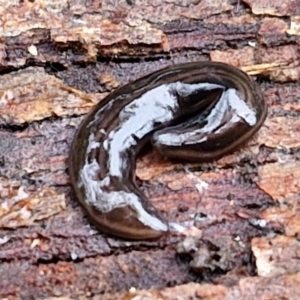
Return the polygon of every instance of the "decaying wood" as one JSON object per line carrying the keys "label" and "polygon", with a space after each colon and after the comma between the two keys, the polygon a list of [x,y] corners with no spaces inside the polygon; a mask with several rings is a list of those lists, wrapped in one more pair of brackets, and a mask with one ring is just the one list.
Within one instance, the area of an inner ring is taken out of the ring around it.
{"label": "decaying wood", "polygon": [[[300,244],[299,240],[300,226],[299,194],[300,190],[300,129],[299,117],[300,103],[300,4],[298,0],[178,0],[82,1],[0,0],[0,283],[0,297],[10,299],[241,299],[299,299],[300,267]],[[67,169],[68,152],[73,135],[84,115],[99,101],[115,88],[160,68],[175,63],[201,60],[223,61],[241,68],[257,78],[269,107],[269,115],[262,129],[245,147],[215,162],[207,164],[188,164],[168,161],[153,151],[148,151],[138,160],[137,175],[141,181],[141,187],[154,204],[169,220],[190,228],[180,234],[172,234],[157,241],[130,242],[104,235],[89,222],[71,191]]]}

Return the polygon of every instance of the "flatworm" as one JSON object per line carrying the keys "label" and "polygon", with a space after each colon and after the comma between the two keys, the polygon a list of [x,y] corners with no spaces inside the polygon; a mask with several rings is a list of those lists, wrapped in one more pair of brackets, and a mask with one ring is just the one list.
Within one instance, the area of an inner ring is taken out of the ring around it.
{"label": "flatworm", "polygon": [[151,140],[154,147],[167,156],[192,161],[207,161],[216,159],[233,150],[250,138],[261,126],[267,115],[267,106],[258,87],[247,74],[236,68],[222,63],[210,62],[197,62],[171,66],[146,76],[116,90],[99,103],[83,121],[75,135],[70,154],[69,172],[73,188],[78,199],[93,222],[104,232],[128,239],[146,239],[157,238],[168,231],[168,222],[161,216],[135,184],[135,168],[137,155],[146,142]]}

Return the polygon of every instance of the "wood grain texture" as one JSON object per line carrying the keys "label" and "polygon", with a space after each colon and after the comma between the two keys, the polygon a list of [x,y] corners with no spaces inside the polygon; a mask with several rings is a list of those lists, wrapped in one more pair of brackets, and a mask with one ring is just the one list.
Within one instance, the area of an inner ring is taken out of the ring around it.
{"label": "wood grain texture", "polygon": [[[53,297],[61,299],[208,299],[299,299],[299,224],[299,155],[300,47],[299,17],[300,5],[294,0],[272,1],[181,1],[138,1],[8,1],[0,0],[0,291],[1,298],[16,299],[45,299]],[[138,160],[137,174],[142,189],[157,208],[171,221],[191,227],[180,235],[171,235],[158,241],[146,242],[130,242],[104,235],[91,225],[78,204],[70,187],[66,164],[73,135],[84,115],[99,101],[117,87],[163,67],[176,63],[200,60],[222,61],[239,67],[255,77],[259,83],[269,107],[269,115],[263,127],[252,140],[238,151],[210,164],[189,164],[169,161],[148,148]]]}

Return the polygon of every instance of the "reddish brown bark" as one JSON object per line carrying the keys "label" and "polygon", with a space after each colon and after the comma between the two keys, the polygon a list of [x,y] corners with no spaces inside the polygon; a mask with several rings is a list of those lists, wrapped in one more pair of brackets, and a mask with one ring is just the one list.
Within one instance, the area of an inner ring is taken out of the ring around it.
{"label": "reddish brown bark", "polygon": [[[43,299],[54,297],[67,299],[190,299],[299,299],[299,261],[300,245],[297,238],[300,232],[299,201],[299,99],[300,4],[295,0],[271,1],[225,1],[221,0],[123,1],[8,1],[0,0],[0,209],[0,297],[11,299]],[[168,161],[151,150],[138,160],[137,176],[142,180],[142,188],[157,208],[164,213],[171,222],[194,222],[195,228],[182,236],[171,234],[158,241],[146,242],[130,242],[103,235],[89,222],[71,191],[67,169],[68,152],[73,135],[84,115],[110,91],[145,74],[174,63],[201,60],[223,61],[241,68],[257,78],[269,107],[269,114],[265,124],[249,144],[236,152],[210,164],[187,164]],[[198,186],[203,184],[207,187],[203,192]]]}

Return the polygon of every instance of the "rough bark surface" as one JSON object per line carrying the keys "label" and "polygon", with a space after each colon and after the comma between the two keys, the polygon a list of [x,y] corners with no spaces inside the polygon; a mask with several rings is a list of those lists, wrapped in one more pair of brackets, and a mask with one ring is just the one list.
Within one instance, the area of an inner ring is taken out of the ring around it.
{"label": "rough bark surface", "polygon": [[[0,273],[0,299],[154,299],[300,299],[300,241],[300,178],[300,83],[300,4],[298,0],[129,0],[125,1],[75,0],[63,1],[43,0],[0,0]],[[75,131],[85,114],[99,101],[117,87],[165,66],[181,62],[202,60],[222,61],[240,67],[254,77],[260,85],[269,107],[268,118],[258,134],[246,145],[238,151],[210,164],[188,164],[169,161],[151,149],[138,160],[137,175],[141,181],[141,187],[154,204],[169,220],[191,228],[182,234],[171,234],[157,241],[130,242],[104,235],[91,224],[78,204],[70,187],[67,166],[69,148]]]}

